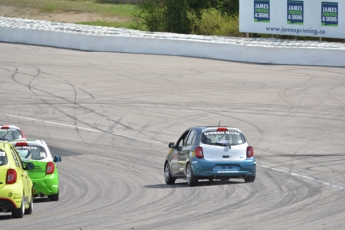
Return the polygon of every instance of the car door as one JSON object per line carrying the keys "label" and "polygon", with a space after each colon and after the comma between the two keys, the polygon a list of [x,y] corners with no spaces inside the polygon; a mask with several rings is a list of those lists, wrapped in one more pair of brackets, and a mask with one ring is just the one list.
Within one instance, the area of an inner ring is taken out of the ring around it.
{"label": "car door", "polygon": [[194,148],[194,144],[196,133],[197,132],[193,129],[191,129],[190,132],[189,132],[183,147],[182,148],[178,155],[178,175],[183,176],[187,175],[186,174],[186,170],[185,172],[187,161],[188,163],[190,151],[191,152],[192,152]]}
{"label": "car door", "polygon": [[31,180],[28,175],[28,174],[24,169],[22,162],[16,150],[11,146],[11,150],[16,167],[16,171],[18,172],[18,179],[22,181],[23,189],[23,190],[25,193],[25,199],[27,200],[29,195],[31,195],[31,191],[30,180]]}
{"label": "car door", "polygon": [[179,169],[179,165],[178,161],[179,155],[185,144],[186,139],[188,134],[190,130],[189,129],[185,131],[178,140],[176,144],[173,149],[172,153],[171,166],[171,172],[173,176],[178,176],[180,171]]}

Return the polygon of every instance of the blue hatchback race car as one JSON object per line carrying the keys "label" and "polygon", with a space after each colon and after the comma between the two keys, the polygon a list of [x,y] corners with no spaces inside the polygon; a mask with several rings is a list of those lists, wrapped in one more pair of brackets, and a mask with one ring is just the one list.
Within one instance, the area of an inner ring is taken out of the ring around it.
{"label": "blue hatchback race car", "polygon": [[195,186],[199,179],[207,179],[211,181],[214,179],[228,180],[231,178],[243,178],[245,182],[254,182],[256,175],[256,162],[254,156],[254,149],[249,144],[246,138],[239,129],[230,127],[202,127],[198,126],[187,129],[176,142],[169,143],[170,150],[166,158],[164,166],[164,176],[166,184],[174,184],[176,179],[186,179],[189,186]]}

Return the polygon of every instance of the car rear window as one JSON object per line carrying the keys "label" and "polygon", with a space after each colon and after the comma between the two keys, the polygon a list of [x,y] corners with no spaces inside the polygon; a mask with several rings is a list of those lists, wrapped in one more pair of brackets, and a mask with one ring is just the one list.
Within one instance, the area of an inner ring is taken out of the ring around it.
{"label": "car rear window", "polygon": [[22,137],[21,132],[19,130],[15,129],[11,128],[13,129],[0,129],[0,139],[7,140],[21,139]]}
{"label": "car rear window", "polygon": [[246,141],[242,133],[239,132],[234,130],[222,131],[218,131],[214,130],[216,131],[207,131],[203,133],[202,134],[201,138],[201,142],[205,144],[214,145],[226,146],[237,145],[246,143]]}
{"label": "car rear window", "polygon": [[7,165],[8,161],[7,157],[6,152],[0,150],[0,166],[5,165]]}
{"label": "car rear window", "polygon": [[22,160],[43,160],[47,158],[47,154],[45,150],[42,146],[34,146],[30,145],[28,146],[15,146],[16,149],[20,156]]}

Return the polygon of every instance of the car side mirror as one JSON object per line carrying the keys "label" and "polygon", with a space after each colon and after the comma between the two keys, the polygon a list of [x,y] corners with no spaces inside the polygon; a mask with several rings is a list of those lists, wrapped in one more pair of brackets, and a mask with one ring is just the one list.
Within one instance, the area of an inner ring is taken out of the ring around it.
{"label": "car side mirror", "polygon": [[175,146],[174,147],[174,142],[170,142],[172,143],[169,143],[168,147],[169,145],[169,148],[174,148]]}
{"label": "car side mirror", "polygon": [[34,164],[30,162],[26,162],[26,164],[24,168],[26,170],[33,170],[35,168]]}
{"label": "car side mirror", "polygon": [[56,162],[54,163],[61,162],[61,157],[59,156],[54,156],[54,157],[53,161]]}

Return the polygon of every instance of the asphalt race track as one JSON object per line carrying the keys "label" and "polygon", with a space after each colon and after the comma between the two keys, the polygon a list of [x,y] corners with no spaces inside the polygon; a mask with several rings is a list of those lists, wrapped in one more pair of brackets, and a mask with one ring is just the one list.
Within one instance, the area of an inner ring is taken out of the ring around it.
{"label": "asphalt race track", "polygon": [[[182,57],[112,53],[86,52],[45,47],[0,43],[0,123],[19,125],[29,138],[43,139],[50,145],[54,155],[60,155],[63,161],[58,164],[60,176],[60,199],[57,203],[42,198],[35,201],[33,214],[20,219],[13,219],[9,213],[0,213],[0,229],[26,229],[181,229],[344,229],[345,223],[345,68],[272,65],[261,65]],[[177,185],[169,186],[164,183],[163,166],[169,142],[176,141],[186,128],[197,125],[218,125],[219,122],[241,129],[254,147],[257,164],[257,176],[254,183],[246,183],[241,179],[226,181],[201,181],[197,187],[187,187],[185,180],[177,180]]]}

